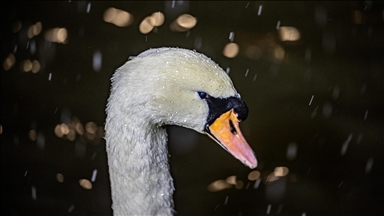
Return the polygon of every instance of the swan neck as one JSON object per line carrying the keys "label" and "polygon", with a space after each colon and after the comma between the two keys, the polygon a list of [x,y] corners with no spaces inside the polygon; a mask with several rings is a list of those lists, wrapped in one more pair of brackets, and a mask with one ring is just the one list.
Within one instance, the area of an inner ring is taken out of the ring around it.
{"label": "swan neck", "polygon": [[169,169],[168,159],[167,138],[166,130],[163,127],[151,126],[143,121],[130,119],[130,121],[119,118],[108,116],[106,124],[106,135],[110,180],[111,180],[112,206],[115,215],[172,215],[173,211],[173,199],[172,197],[174,189],[173,182]]}

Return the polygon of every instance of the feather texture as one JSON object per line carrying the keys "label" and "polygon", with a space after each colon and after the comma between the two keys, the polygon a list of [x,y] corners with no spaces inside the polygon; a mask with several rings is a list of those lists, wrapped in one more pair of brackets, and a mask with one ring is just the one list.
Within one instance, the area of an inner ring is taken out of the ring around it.
{"label": "feather texture", "polygon": [[167,135],[163,126],[171,124],[186,127],[202,133],[208,116],[208,106],[199,96],[197,92],[206,92],[212,96],[225,98],[238,95],[229,77],[216,63],[204,55],[190,50],[175,48],[159,48],[148,50],[133,58],[116,70],[112,78],[111,92],[107,107],[106,134],[107,150],[112,193],[113,209],[115,215],[170,215],[174,214],[172,197],[174,189],[173,181],[169,171],[167,141]]}

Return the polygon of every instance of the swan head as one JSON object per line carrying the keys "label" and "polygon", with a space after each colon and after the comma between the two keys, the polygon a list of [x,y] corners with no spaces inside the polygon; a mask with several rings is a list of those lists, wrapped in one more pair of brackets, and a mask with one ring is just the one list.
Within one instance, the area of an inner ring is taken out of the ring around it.
{"label": "swan head", "polygon": [[130,115],[134,115],[138,118],[150,126],[160,127],[164,125],[179,125],[208,135],[221,146],[244,164],[254,169],[257,165],[255,155],[240,131],[239,122],[246,119],[248,112],[248,108],[237,92],[227,74],[213,61],[204,55],[194,51],[180,48],[158,48],[148,50],[131,59],[116,71],[112,79],[112,91],[107,110],[111,115],[112,106],[118,104],[120,112]]}

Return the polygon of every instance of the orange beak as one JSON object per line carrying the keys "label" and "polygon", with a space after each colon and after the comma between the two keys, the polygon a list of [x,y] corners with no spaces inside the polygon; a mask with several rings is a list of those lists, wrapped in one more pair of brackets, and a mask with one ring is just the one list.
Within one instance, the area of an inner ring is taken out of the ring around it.
{"label": "orange beak", "polygon": [[229,110],[214,121],[207,129],[206,134],[214,140],[221,146],[248,167],[253,168],[257,167],[257,161],[253,151],[243,136],[240,130],[239,125],[239,121],[237,117],[233,110]]}

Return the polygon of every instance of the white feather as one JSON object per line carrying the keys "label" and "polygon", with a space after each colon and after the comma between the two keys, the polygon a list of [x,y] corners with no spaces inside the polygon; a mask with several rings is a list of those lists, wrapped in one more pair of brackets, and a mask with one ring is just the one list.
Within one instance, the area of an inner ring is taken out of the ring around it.
{"label": "white feather", "polygon": [[205,101],[199,98],[197,91],[203,91],[215,97],[221,97],[238,96],[229,77],[216,63],[204,55],[190,50],[175,48],[158,48],[148,50],[131,59],[117,70],[113,75],[111,93],[107,107],[106,132],[107,150],[112,193],[113,209],[115,215],[170,215],[174,214],[172,197],[174,189],[173,181],[169,171],[167,143],[167,135],[165,130],[162,126],[170,124],[178,125],[189,128],[202,133],[205,125],[208,113],[208,107]]}

